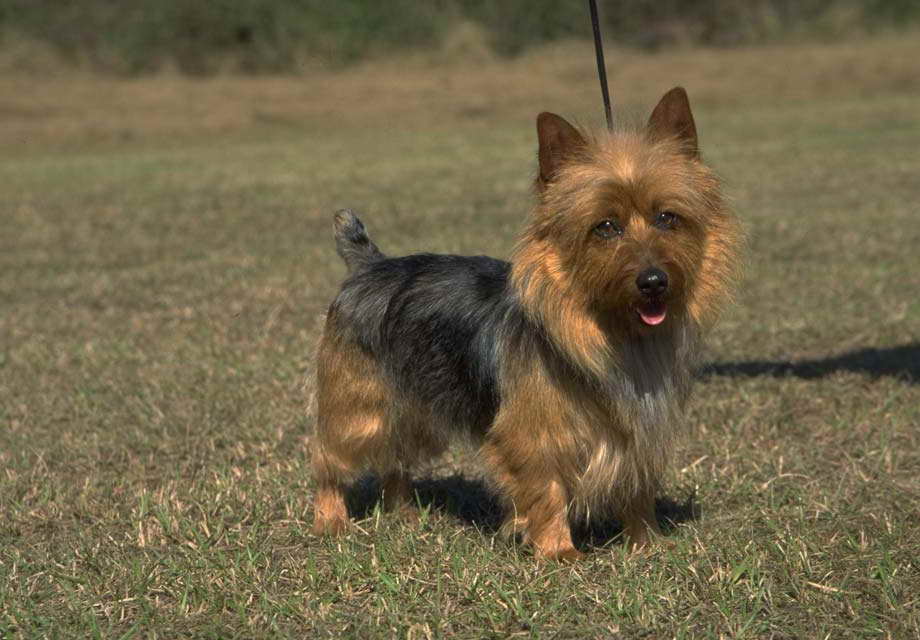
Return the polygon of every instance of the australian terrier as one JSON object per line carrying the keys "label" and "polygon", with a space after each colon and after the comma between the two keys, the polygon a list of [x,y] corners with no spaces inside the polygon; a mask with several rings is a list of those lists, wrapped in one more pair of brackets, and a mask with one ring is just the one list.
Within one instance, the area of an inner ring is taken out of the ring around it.
{"label": "australian terrier", "polygon": [[571,558],[582,555],[573,545],[569,519],[601,513],[616,515],[632,545],[641,548],[659,531],[654,502],[682,416],[702,338],[734,285],[741,234],[737,221],[724,204],[717,177],[700,159],[694,122],[685,90],[678,87],[664,95],[644,128],[588,135],[552,113],[537,116],[539,174],[536,180],[536,205],[509,262],[486,257],[422,254],[391,258],[381,254],[355,215],[346,209],[335,215],[336,246],[350,272],[328,313],[317,357],[318,416],[312,451],[316,487],[314,533],[339,533],[348,526],[344,490],[359,472],[372,468],[382,474],[385,509],[404,508],[411,502],[410,471],[417,463],[442,453],[453,434],[471,434],[480,445],[480,454],[507,509],[505,530],[522,534],[538,557]]}

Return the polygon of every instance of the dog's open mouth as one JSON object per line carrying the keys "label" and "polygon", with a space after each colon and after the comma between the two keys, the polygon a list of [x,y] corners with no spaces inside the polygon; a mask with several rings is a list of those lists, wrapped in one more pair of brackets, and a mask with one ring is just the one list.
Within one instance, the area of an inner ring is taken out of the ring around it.
{"label": "dog's open mouth", "polygon": [[656,326],[664,322],[667,314],[667,308],[664,301],[655,299],[644,301],[637,306],[636,310],[642,322],[649,326]]}

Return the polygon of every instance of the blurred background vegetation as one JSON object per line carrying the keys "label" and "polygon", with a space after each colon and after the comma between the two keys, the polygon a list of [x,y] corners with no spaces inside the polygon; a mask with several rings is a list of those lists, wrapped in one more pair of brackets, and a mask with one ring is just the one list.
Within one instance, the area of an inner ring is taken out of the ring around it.
{"label": "blurred background vegetation", "polygon": [[[337,0],[141,0],[0,0],[0,53],[7,67],[34,68],[37,63],[51,61],[109,73],[135,75],[172,67],[189,74],[206,74],[226,70],[254,73],[295,73],[311,66],[338,67],[371,57],[416,50],[435,51],[448,56],[465,54],[515,56],[531,46],[555,40],[590,35],[585,0]],[[691,45],[728,46],[757,42],[810,39],[832,39],[920,24],[920,2],[912,0],[601,0],[600,7],[608,44],[650,50]]]}

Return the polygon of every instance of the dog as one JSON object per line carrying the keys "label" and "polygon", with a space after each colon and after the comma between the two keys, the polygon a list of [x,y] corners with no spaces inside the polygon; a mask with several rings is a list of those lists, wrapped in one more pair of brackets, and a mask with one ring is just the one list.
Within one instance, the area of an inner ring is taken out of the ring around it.
{"label": "dog", "polygon": [[316,484],[314,534],[336,534],[348,528],[344,491],[358,473],[371,468],[381,473],[385,509],[405,509],[412,500],[410,473],[414,465],[442,453],[454,435],[472,436],[507,511],[503,530],[521,535],[539,558],[580,558],[572,542],[570,520],[615,514],[632,546],[641,549],[660,533],[654,504],[683,415],[703,338],[728,300],[739,275],[740,224],[723,199],[719,178],[700,159],[696,128],[685,89],[677,86],[662,97],[644,127],[588,134],[555,114],[542,112],[537,118],[538,164],[535,205],[509,262],[488,257],[423,254],[387,258],[370,239],[362,222],[348,209],[335,214],[336,248],[350,271],[327,315],[317,354],[317,426],[310,446]]}

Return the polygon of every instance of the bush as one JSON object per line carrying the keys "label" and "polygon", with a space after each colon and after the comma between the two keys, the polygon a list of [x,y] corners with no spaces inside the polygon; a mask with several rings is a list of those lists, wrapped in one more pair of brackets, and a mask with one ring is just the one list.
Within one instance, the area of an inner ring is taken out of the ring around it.
{"label": "bush", "polygon": [[[591,34],[585,0],[376,0],[211,0],[0,0],[0,37],[20,41],[25,37],[49,44],[67,61],[101,70],[129,74],[153,71],[168,62],[189,73],[209,73],[228,65],[245,72],[294,72],[306,57],[337,65],[401,50],[440,46],[452,25],[471,22],[482,26],[490,47],[500,55],[514,55],[535,44],[567,37],[587,37]],[[838,35],[843,32],[915,24],[920,16],[920,3],[912,0],[648,0],[599,1],[607,41],[651,50],[678,44],[730,45],[783,38],[793,34]]]}

